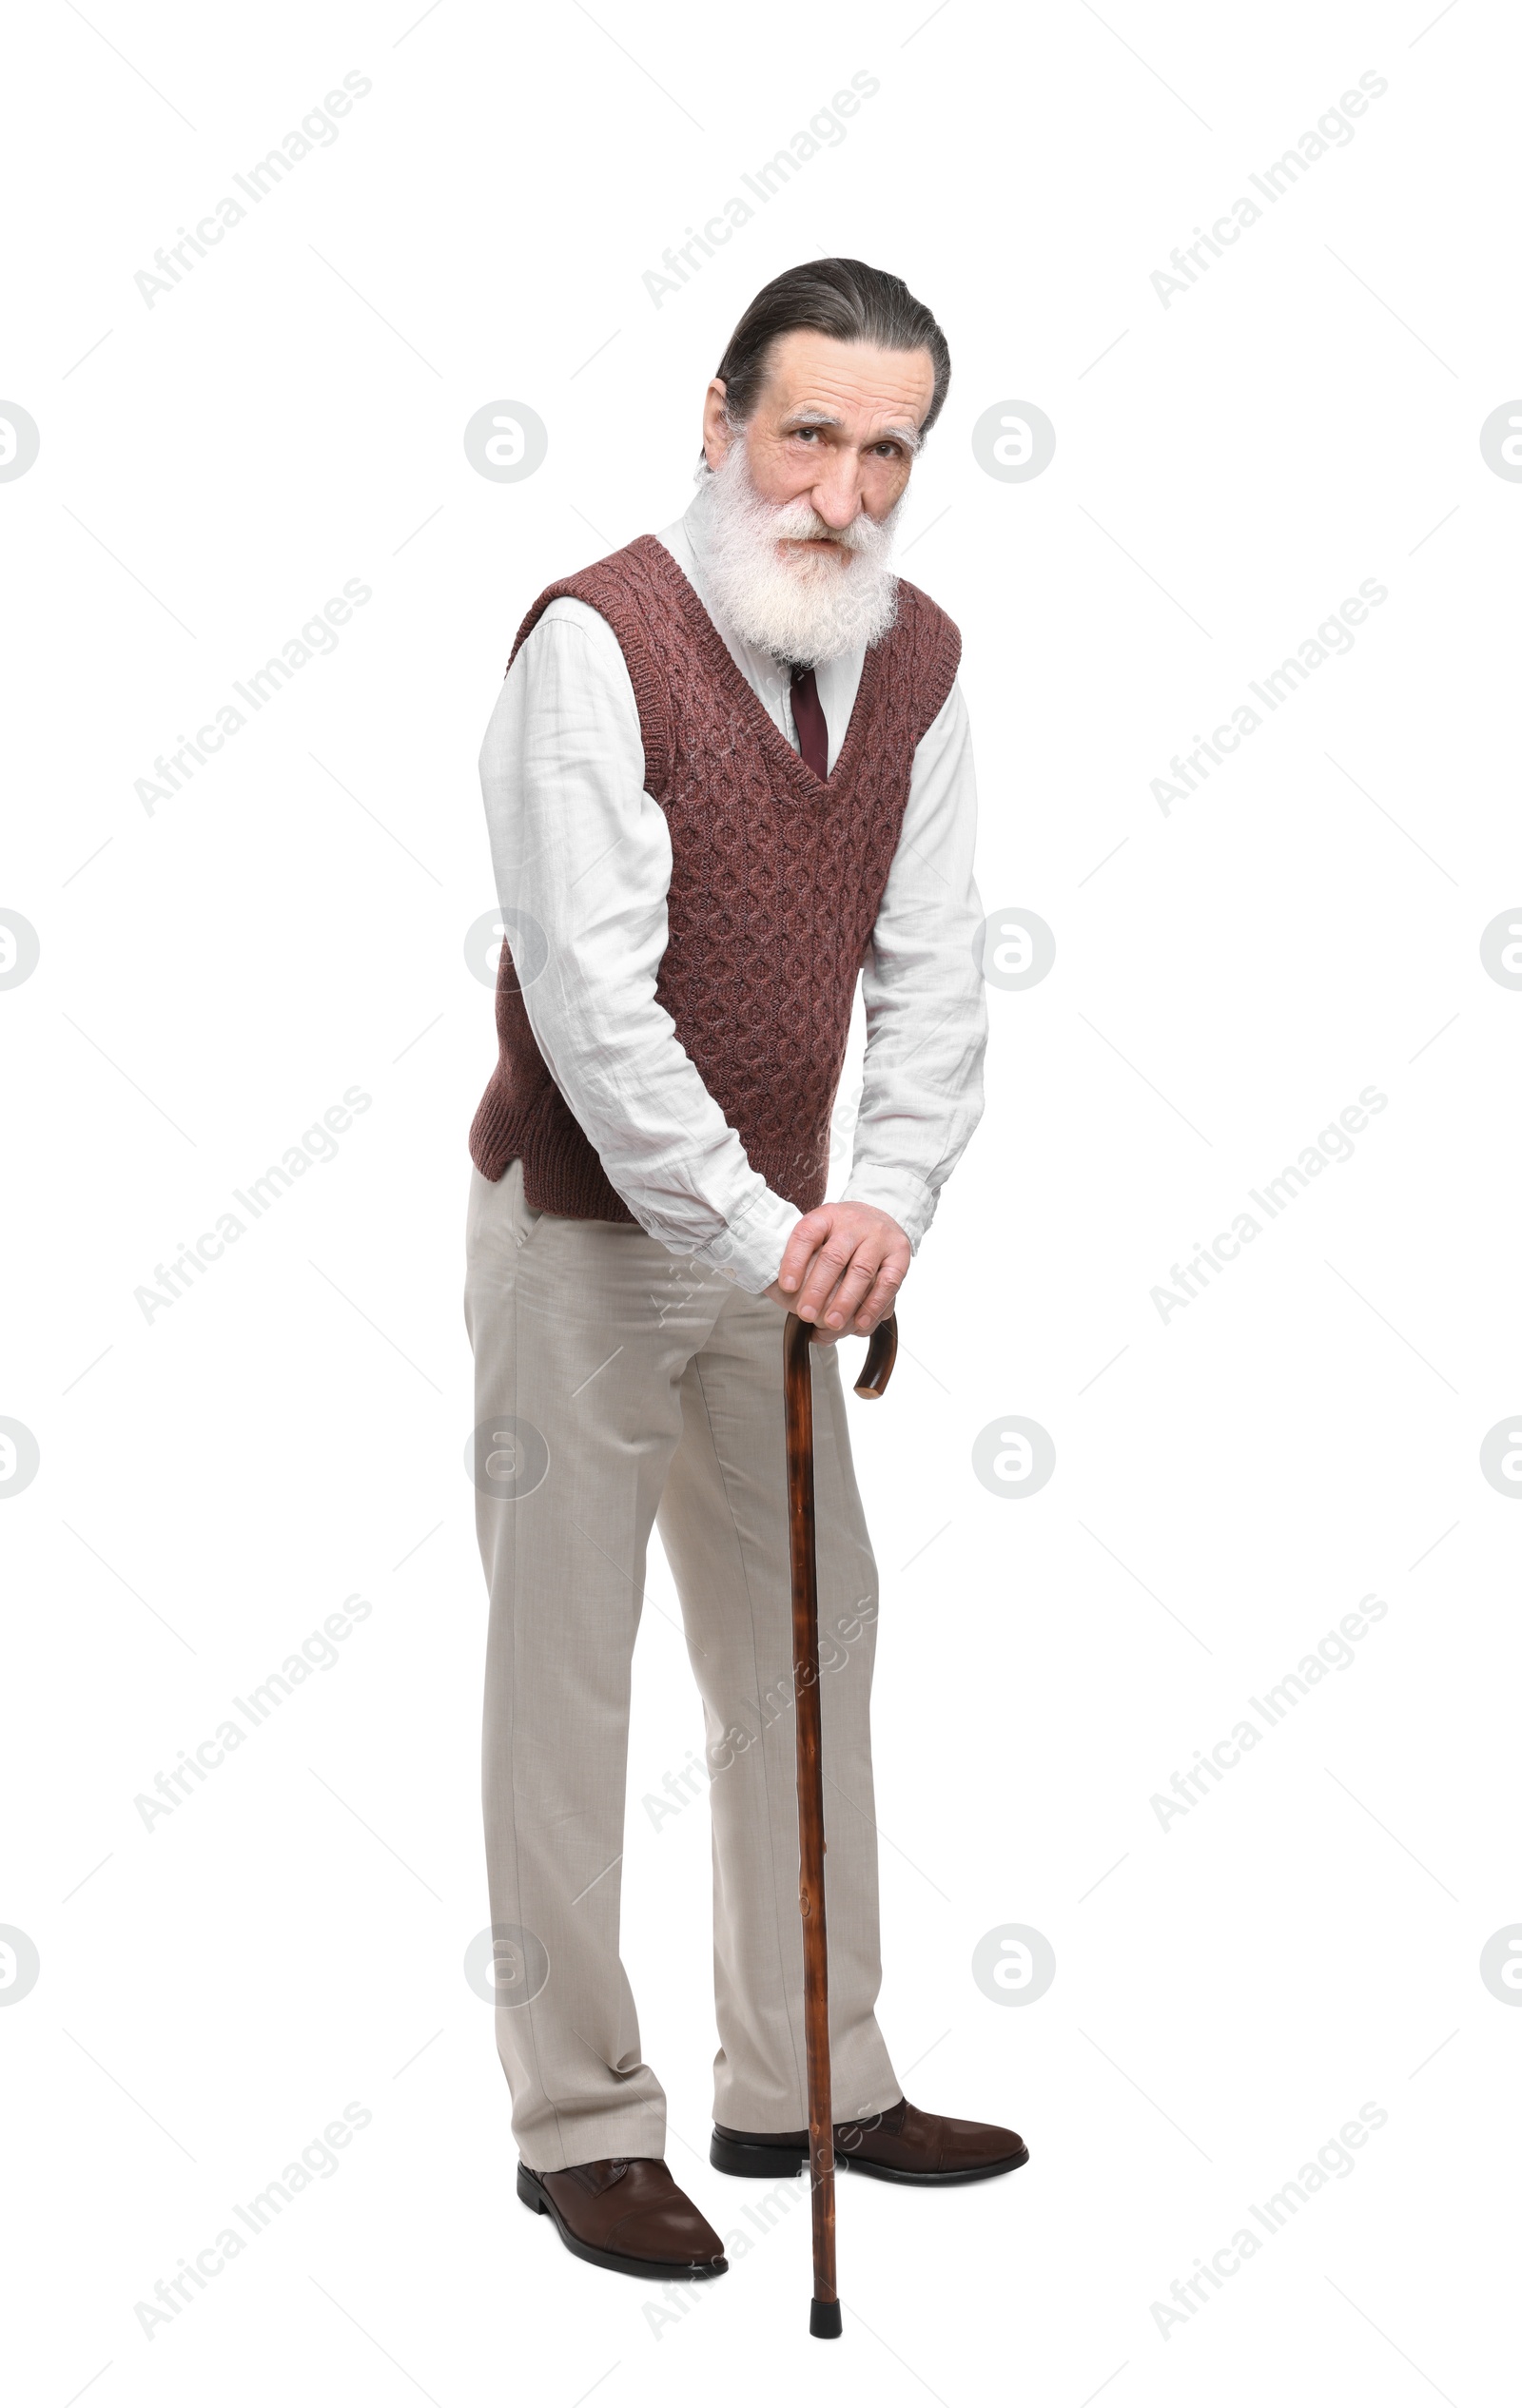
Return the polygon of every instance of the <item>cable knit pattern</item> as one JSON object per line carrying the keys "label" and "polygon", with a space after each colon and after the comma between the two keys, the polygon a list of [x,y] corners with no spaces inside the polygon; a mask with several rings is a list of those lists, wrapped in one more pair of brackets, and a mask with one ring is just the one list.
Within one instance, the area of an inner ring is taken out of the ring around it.
{"label": "cable knit pattern", "polygon": [[[543,591],[519,627],[512,658],[554,598],[573,594],[608,620],[623,652],[639,712],[647,790],[667,813],[673,854],[666,947],[654,990],[687,1053],[766,1184],[803,1212],[822,1203],[828,1177],[830,1115],[843,1062],[860,959],[873,927],[899,838],[917,745],[945,704],[956,676],[962,640],[954,624],[919,588],[900,579],[896,624],[868,653],[847,737],[828,783],[811,772],[767,714],[680,568],[656,537],[647,535]],[[504,942],[495,1002],[500,1056],[469,1131],[472,1161],[493,1182],[520,1155],[528,1205],[558,1214],[628,1223],[634,1219],[541,1058]]]}

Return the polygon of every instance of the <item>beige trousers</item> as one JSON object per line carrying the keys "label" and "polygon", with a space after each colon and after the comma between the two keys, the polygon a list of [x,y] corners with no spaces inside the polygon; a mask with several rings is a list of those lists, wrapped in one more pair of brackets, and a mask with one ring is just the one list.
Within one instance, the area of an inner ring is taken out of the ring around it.
{"label": "beige trousers", "polygon": [[[475,1357],[478,1529],[490,1597],[483,1738],[483,1800],[499,2052],[512,2092],[514,2133],[524,2164],[543,2172],[612,2155],[665,2155],[665,2093],[641,2053],[635,2006],[618,1951],[631,1662],[654,1522],[675,1580],[706,1724],[712,1821],[716,2120],[744,2130],[797,2130],[807,2122],[782,1362],[783,1312],[626,1225],[537,1213],[524,1204],[520,1161],[496,1182],[471,1170],[464,1313]],[[878,1603],[875,1566],[853,1474],[837,1351],[812,1348],[832,2071],[836,2119],[871,2115],[902,2095],[873,2014],[880,1981],[876,1839],[868,1718]]]}

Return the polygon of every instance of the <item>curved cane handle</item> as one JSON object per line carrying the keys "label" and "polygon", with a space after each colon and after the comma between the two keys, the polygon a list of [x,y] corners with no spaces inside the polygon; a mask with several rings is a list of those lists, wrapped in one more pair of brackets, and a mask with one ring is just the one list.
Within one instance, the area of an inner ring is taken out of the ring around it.
{"label": "curved cane handle", "polygon": [[[860,1373],[854,1385],[854,1394],[868,1401],[877,1401],[884,1394],[893,1369],[897,1349],[897,1313],[889,1313],[871,1332]],[[801,1343],[805,1346],[820,1339],[821,1331],[816,1324],[805,1323],[790,1311],[788,1318],[787,1335],[790,1350]]]}
{"label": "curved cane handle", "polygon": [[869,1401],[880,1399],[886,1389],[896,1359],[897,1342],[896,1313],[889,1313],[871,1332],[866,1356],[854,1387],[855,1395]]}

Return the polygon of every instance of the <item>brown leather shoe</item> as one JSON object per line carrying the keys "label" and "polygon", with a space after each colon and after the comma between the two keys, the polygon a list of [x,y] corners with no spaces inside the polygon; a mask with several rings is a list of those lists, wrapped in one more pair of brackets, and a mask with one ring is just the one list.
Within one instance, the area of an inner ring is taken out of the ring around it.
{"label": "brown leather shoe", "polygon": [[[953,2119],[923,2111],[903,2099],[877,2116],[834,2126],[835,2164],[887,2181],[924,2185],[944,2185],[985,2179],[1024,2165],[1030,2153],[1017,2132],[993,2125]],[[715,2125],[710,2151],[711,2163],[722,2172],[768,2179],[795,2173],[808,2165],[808,2131],[770,2135],[742,2132]]]}
{"label": "brown leather shoe", "polygon": [[663,2160],[615,2158],[541,2173],[517,2165],[517,2196],[535,2212],[551,2216],[567,2249],[593,2264],[647,2279],[694,2281],[728,2271],[722,2241],[673,2181]]}

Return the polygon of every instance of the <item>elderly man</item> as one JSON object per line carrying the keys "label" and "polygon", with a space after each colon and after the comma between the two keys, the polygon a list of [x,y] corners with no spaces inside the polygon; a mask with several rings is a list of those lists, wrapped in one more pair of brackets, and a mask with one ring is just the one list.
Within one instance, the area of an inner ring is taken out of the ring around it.
{"label": "elderly man", "polygon": [[[665,2092],[645,2062],[618,1941],[631,1665],[653,1523],[673,1573],[705,1717],[712,1827],[716,2167],[775,2179],[807,2162],[782,1367],[783,1311],[819,1325],[813,1362],[831,2059],[838,2161],[895,2183],[943,2185],[1005,2172],[1028,2154],[1016,2132],[924,2112],[906,2102],[874,2015],[881,1969],[868,1709],[878,1597],[832,1342],[886,1316],[981,1112],[985,1015],[976,951],[975,786],[955,625],[889,563],[913,461],[945,399],[950,360],[940,325],[895,276],[839,258],[788,271],[741,318],[706,396],[699,489],[683,517],[547,588],[522,622],[480,759],[494,864],[506,930],[496,1001],[500,1058],[472,1124],[465,1312],[476,1362],[478,1526],[491,1601],[483,1741],[483,1796],[500,2053],[513,2096],[518,2195],[591,2263],[664,2280],[725,2272],[722,2241],[665,2167]],[[860,972],[867,1026],[864,1081],[846,1196],[826,1204],[831,1114]]]}

